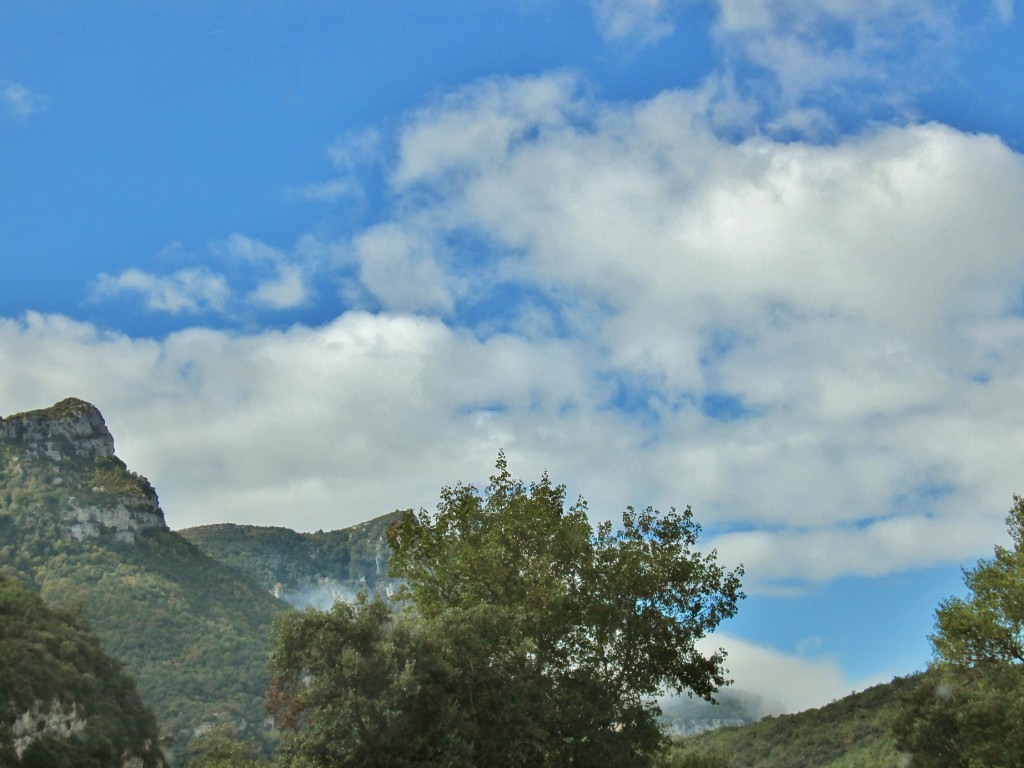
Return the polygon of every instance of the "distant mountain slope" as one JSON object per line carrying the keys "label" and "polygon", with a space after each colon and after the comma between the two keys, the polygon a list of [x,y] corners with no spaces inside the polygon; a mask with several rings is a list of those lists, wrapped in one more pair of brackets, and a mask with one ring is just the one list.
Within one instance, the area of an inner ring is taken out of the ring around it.
{"label": "distant mountain slope", "polygon": [[741,726],[751,724],[769,715],[778,715],[784,712],[783,705],[754,693],[727,687],[720,690],[716,695],[717,703],[713,704],[697,697],[682,695],[667,698],[661,702],[662,714],[661,720],[671,736],[691,736],[728,726]]}
{"label": "distant mountain slope", "polygon": [[16,768],[35,765],[51,768],[154,768],[164,765],[157,746],[158,732],[155,718],[142,701],[133,682],[101,648],[97,637],[72,616],[48,609],[38,595],[16,579],[0,576],[0,765]]}
{"label": "distant mountain slope", "polygon": [[122,660],[136,680],[144,700],[152,706],[170,745],[179,750],[195,733],[226,720],[250,729],[260,729],[266,718],[261,699],[268,677],[266,666],[272,617],[286,607],[230,568],[207,557],[185,539],[167,529],[155,491],[146,479],[130,471],[114,453],[114,442],[95,406],[70,398],[50,408],[0,419],[0,571],[17,575],[38,589],[49,605],[81,610],[109,653]]}
{"label": "distant mountain slope", "polygon": [[387,562],[389,555],[385,532],[397,516],[396,512],[348,528],[327,532],[301,533],[285,528],[227,524],[201,526],[177,531],[209,556],[240,571],[249,578],[293,605],[328,608],[337,597],[350,598],[360,590],[373,591],[387,587]]}
{"label": "distant mountain slope", "polygon": [[889,768],[903,764],[890,731],[902,697],[921,683],[921,675],[914,675],[870,688],[843,698],[823,707],[795,714],[766,718],[756,723],[740,727],[727,727],[680,740],[676,752],[680,755],[691,755],[709,758],[708,763],[733,768]]}

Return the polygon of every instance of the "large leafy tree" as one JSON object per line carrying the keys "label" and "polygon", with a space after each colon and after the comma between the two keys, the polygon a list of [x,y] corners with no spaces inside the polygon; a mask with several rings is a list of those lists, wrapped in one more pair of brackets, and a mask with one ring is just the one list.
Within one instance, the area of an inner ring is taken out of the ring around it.
{"label": "large leafy tree", "polygon": [[436,513],[406,511],[389,532],[392,575],[402,578],[405,609],[397,612],[377,601],[336,606],[329,613],[305,612],[280,619],[273,658],[269,708],[290,732],[282,744],[285,765],[620,766],[647,765],[663,740],[655,697],[667,690],[687,691],[708,699],[725,682],[724,651],[701,654],[695,644],[737,610],[742,569],[727,571],[716,563],[716,554],[695,551],[700,529],[690,512],[627,509],[618,528],[608,523],[592,529],[584,501],[566,506],[565,489],[545,476],[530,486],[512,477],[502,454],[485,491],[463,484],[443,489]]}
{"label": "large leafy tree", "polygon": [[895,732],[903,747],[914,755],[914,765],[941,767],[951,766],[1024,766],[1024,625],[1024,499],[1016,495],[1006,521],[1013,547],[995,546],[994,557],[980,560],[974,568],[963,571],[968,596],[943,599],[936,613],[936,629],[930,637],[935,659],[921,686],[907,700],[895,724]]}
{"label": "large leafy tree", "polygon": [[607,522],[593,530],[583,500],[566,506],[564,486],[552,484],[547,476],[528,486],[510,475],[504,455],[499,453],[496,472],[482,494],[471,484],[445,488],[435,514],[407,512],[390,532],[393,571],[407,582],[407,593],[419,615],[432,620],[483,605],[502,616],[501,632],[486,650],[489,659],[501,658],[526,671],[535,682],[541,704],[534,717],[543,761],[534,764],[642,764],[660,742],[654,697],[668,689],[692,692],[709,699],[725,681],[722,650],[704,656],[695,643],[736,612],[742,568],[729,572],[716,563],[716,553],[702,554],[695,550],[700,530],[688,507],[683,513],[627,509],[618,528]]}

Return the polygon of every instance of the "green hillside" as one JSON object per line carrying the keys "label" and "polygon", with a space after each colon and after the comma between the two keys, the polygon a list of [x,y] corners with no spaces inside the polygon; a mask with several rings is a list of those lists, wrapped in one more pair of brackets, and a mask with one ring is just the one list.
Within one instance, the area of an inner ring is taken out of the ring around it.
{"label": "green hillside", "polygon": [[113,440],[96,408],[72,398],[47,409],[0,419],[0,571],[15,575],[36,588],[49,605],[79,612],[90,623],[106,651],[124,662],[144,699],[154,710],[170,752],[179,751],[196,734],[225,721],[251,732],[261,732],[266,720],[262,699],[268,676],[266,666],[273,615],[287,608],[280,602],[230,568],[207,557],[185,539],[166,528],[155,490],[143,477],[129,471],[114,454]]}
{"label": "green hillside", "polygon": [[102,650],[98,639],[83,623],[69,614],[49,610],[37,594],[16,579],[0,576],[0,765],[21,768],[44,766],[48,768],[103,768],[132,765],[142,768],[154,768],[163,764],[157,744],[158,733],[155,718],[142,701],[131,678]]}
{"label": "green hillside", "polygon": [[177,531],[203,552],[217,561],[231,566],[268,591],[276,591],[282,599],[300,607],[311,605],[325,609],[339,596],[350,598],[362,590],[373,592],[387,586],[387,562],[389,555],[385,532],[396,518],[396,512],[344,529],[325,532],[301,533],[285,528],[227,524],[201,526]]}
{"label": "green hillside", "polygon": [[768,717],[756,723],[740,727],[727,727],[677,741],[668,766],[705,766],[717,768],[890,768],[903,763],[890,730],[902,699],[921,683],[922,675],[914,675],[870,688],[843,698],[822,707],[791,715]]}

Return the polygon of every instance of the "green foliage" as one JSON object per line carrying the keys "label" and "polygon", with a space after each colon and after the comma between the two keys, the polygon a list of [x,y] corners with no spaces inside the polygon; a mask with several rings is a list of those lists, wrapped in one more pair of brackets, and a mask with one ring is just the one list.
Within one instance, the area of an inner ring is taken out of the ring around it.
{"label": "green foliage", "polygon": [[1024,766],[1024,664],[1024,550],[1024,499],[1016,495],[1006,521],[1013,543],[1012,549],[996,546],[994,558],[980,560],[974,569],[964,570],[964,581],[969,593],[967,598],[952,597],[942,601],[936,613],[936,632],[930,636],[936,660],[929,676],[907,699],[893,730],[898,741],[913,757],[915,766],[942,768],[949,766]]}
{"label": "green foliage", "polygon": [[975,568],[964,571],[964,582],[970,594],[966,599],[952,597],[943,601],[936,613],[936,631],[930,638],[937,661],[963,667],[982,662],[1024,662],[1024,498],[1014,495],[1014,504],[1007,517],[1007,525],[1013,541],[1013,549],[996,546],[993,558],[980,560]]}
{"label": "green foliage", "polygon": [[756,723],[739,727],[727,727],[676,741],[662,765],[666,768],[676,768],[673,760],[686,758],[709,761],[708,766],[727,768],[889,768],[900,764],[901,754],[892,733],[892,725],[900,710],[903,697],[916,690],[921,676],[916,676],[892,681],[843,698],[823,707],[794,714],[765,718]]}
{"label": "green foliage", "polygon": [[666,689],[689,690],[708,698],[725,682],[722,651],[703,657],[694,643],[736,611],[741,571],[727,572],[715,563],[715,555],[694,552],[699,530],[688,508],[685,513],[627,510],[617,531],[609,523],[592,530],[582,501],[566,509],[563,489],[546,478],[528,487],[510,476],[502,454],[496,472],[482,497],[472,485],[444,488],[436,515],[405,513],[389,531],[392,572],[406,581],[402,594],[411,607],[397,617],[380,601],[335,606],[330,613],[305,612],[281,620],[276,638],[268,706],[289,733],[282,743],[287,765],[318,764],[344,766],[388,764],[529,766],[648,765],[663,741],[653,697]]}
{"label": "green foliage", "polygon": [[[48,768],[101,768],[121,764],[123,754],[136,755],[147,768],[163,764],[157,745],[158,734],[155,719],[138,695],[133,682],[101,648],[98,640],[78,618],[47,608],[38,595],[15,579],[0,576],[0,764],[14,768],[41,766]],[[13,746],[15,720],[28,712],[40,713],[39,718],[55,709],[73,714],[85,723],[81,733],[71,739],[46,734],[28,744],[19,758]]]}
{"label": "green foliage", "polygon": [[254,739],[240,739],[236,729],[229,723],[216,726],[192,741],[189,745],[190,758],[188,762],[188,768],[259,768],[270,764],[261,755],[262,745]]}
{"label": "green foliage", "polygon": [[460,658],[451,652],[455,639],[433,633],[407,616],[395,617],[386,604],[361,597],[354,605],[338,601],[329,612],[308,611],[279,617],[276,627],[272,683],[267,696],[267,706],[281,727],[291,731],[283,740],[278,762],[284,766],[303,766],[310,760],[319,765],[340,766],[472,765],[464,737],[463,713],[453,710],[449,696],[459,675]]}

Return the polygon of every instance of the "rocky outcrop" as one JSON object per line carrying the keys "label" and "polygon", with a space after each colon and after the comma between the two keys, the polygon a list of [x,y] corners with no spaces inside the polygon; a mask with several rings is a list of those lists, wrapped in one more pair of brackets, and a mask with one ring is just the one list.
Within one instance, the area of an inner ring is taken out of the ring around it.
{"label": "rocky outcrop", "polygon": [[17,449],[26,458],[46,457],[57,462],[69,457],[112,457],[114,453],[114,441],[99,410],[91,404],[76,398],[68,398],[47,409],[17,414],[6,418],[0,418],[0,439]]}
{"label": "rocky outcrop", "polygon": [[38,701],[33,707],[16,718],[12,728],[14,739],[14,749],[19,760],[23,753],[34,740],[48,737],[67,740],[85,731],[86,722],[78,716],[77,708],[74,702],[67,708],[61,706],[59,700],[55,699],[47,705]]}
{"label": "rocky outcrop", "polygon": [[116,540],[128,543],[135,543],[135,533],[153,528],[166,528],[162,512],[155,503],[149,508],[140,508],[129,509],[122,501],[111,505],[80,505],[72,499],[67,510],[69,519],[73,521],[70,527],[71,536],[79,541],[88,538],[96,538],[106,530],[110,531]]}
{"label": "rocky outcrop", "polygon": [[114,440],[100,412],[94,405],[76,398],[68,398],[49,408],[26,412],[0,419],[0,469],[11,484],[43,482],[52,489],[60,488],[62,493],[49,495],[61,499],[58,511],[66,522],[68,535],[78,541],[109,535],[117,542],[134,543],[137,533],[151,529],[167,529],[155,490],[144,477],[130,472],[114,452]]}

